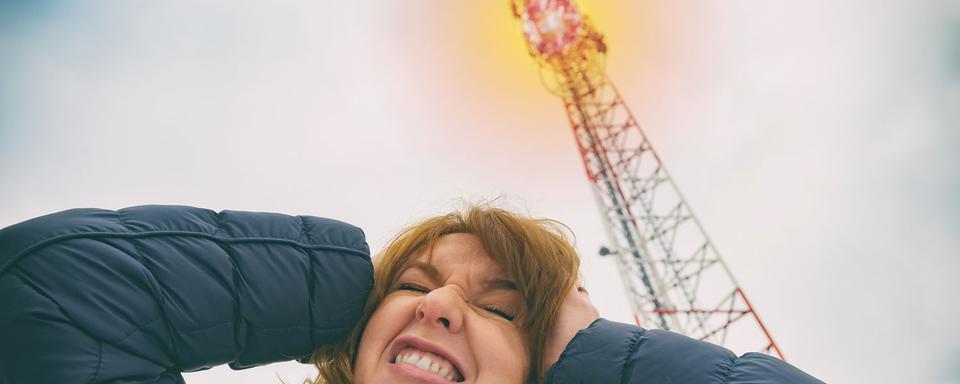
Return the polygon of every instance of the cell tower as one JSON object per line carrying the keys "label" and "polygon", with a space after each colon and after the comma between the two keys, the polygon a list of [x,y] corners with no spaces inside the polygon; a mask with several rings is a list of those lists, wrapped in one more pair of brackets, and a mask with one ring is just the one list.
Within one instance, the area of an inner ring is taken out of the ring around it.
{"label": "cell tower", "polygon": [[784,359],[782,353],[690,208],[631,112],[605,73],[605,54],[607,49],[602,36],[571,0],[512,0],[512,11],[521,24],[529,52],[539,65],[541,79],[549,90],[561,98],[571,125],[587,176],[592,186],[610,243],[599,252],[615,258],[637,324],[645,327],[666,329],[725,346],[737,352],[760,351]]}

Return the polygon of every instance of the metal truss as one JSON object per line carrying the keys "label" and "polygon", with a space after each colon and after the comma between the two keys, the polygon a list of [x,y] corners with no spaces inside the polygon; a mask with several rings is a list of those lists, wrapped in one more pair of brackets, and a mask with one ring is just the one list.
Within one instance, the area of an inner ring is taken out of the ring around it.
{"label": "metal truss", "polygon": [[[588,178],[591,183],[609,240],[608,246],[601,249],[601,254],[614,257],[638,326],[670,330],[725,346],[736,351],[761,351],[784,359],[782,353],[704,230],[618,91],[605,75],[604,64],[606,47],[601,36],[570,2],[562,0],[530,1],[514,0],[514,15],[523,23],[531,54],[540,64],[542,79],[548,89],[562,99]],[[544,31],[546,24],[553,28],[557,20],[564,22],[557,31]],[[548,16],[557,19],[542,23],[538,18]]]}

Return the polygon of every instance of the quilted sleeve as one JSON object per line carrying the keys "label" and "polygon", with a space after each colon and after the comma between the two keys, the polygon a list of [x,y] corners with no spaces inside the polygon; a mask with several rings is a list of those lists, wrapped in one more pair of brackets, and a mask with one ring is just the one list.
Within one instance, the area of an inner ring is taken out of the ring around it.
{"label": "quilted sleeve", "polygon": [[657,384],[661,383],[710,384],[823,384],[819,380],[780,360],[760,353],[748,353],[739,358],[725,348],[668,331],[656,330],[645,330],[636,326],[599,319],[575,336],[556,363],[548,371],[547,382],[558,384],[593,383]]}
{"label": "quilted sleeve", "polygon": [[372,266],[362,230],[342,222],[316,217],[230,211],[219,212],[182,206],[143,206],[119,210],[75,209],[41,217],[0,230],[0,384],[27,383],[184,383],[180,373],[225,364],[237,369],[274,362],[308,357],[316,347],[342,339],[356,323],[372,285]]}

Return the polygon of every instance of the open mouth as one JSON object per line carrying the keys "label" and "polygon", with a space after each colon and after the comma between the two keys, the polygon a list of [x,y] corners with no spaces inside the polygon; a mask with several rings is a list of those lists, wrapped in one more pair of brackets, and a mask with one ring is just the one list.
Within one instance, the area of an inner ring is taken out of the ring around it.
{"label": "open mouth", "polygon": [[433,375],[448,382],[461,382],[465,380],[461,366],[452,355],[439,346],[423,339],[411,336],[403,336],[396,339],[391,350],[390,363],[404,366],[409,369],[429,376]]}

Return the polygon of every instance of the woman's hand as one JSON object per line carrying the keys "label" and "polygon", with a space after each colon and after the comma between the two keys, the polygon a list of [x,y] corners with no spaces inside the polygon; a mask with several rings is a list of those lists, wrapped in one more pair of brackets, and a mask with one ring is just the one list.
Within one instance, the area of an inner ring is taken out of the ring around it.
{"label": "woman's hand", "polygon": [[570,291],[561,306],[556,324],[547,342],[544,357],[544,366],[548,369],[557,361],[568,344],[580,330],[587,328],[591,323],[599,317],[599,313],[592,303],[586,290],[582,285],[577,284]]}

